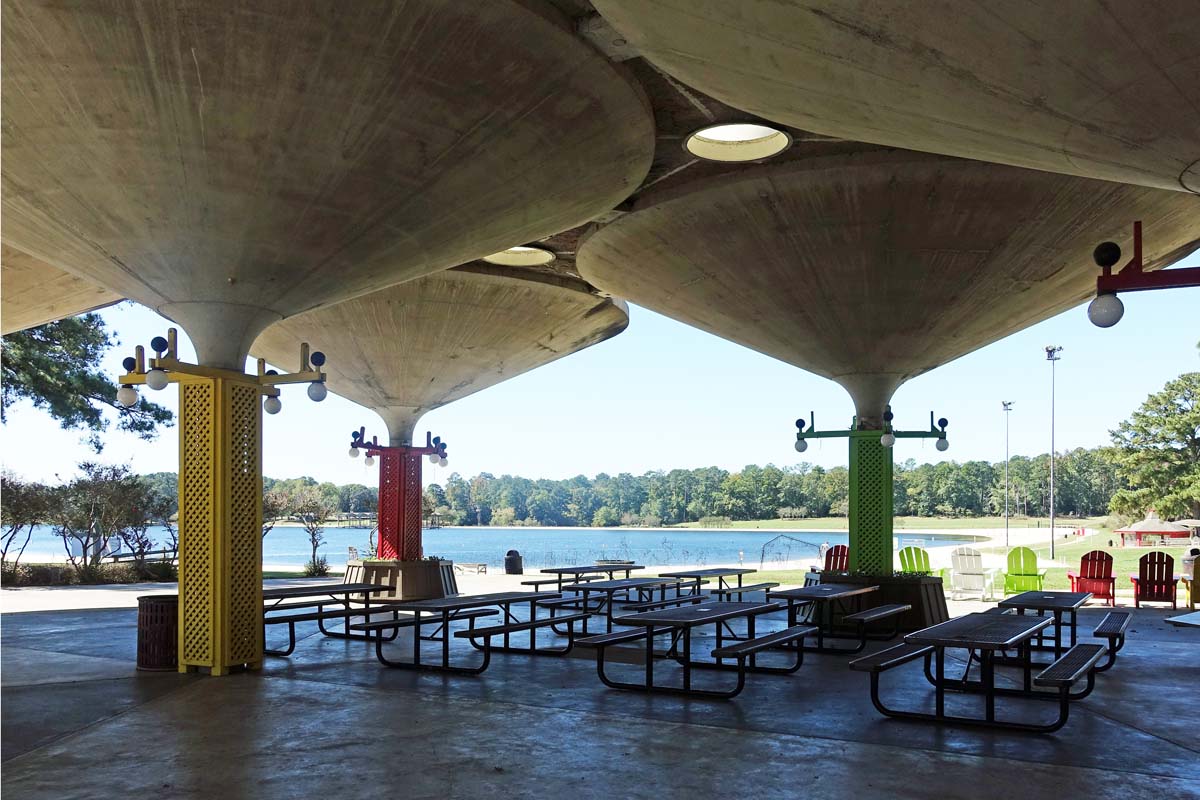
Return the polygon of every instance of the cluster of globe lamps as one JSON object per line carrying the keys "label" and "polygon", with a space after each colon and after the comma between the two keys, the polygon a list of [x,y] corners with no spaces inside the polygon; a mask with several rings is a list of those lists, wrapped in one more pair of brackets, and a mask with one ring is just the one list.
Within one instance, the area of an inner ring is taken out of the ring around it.
{"label": "cluster of globe lamps", "polygon": [[[161,336],[154,337],[150,345],[155,354],[151,369],[145,371],[144,383],[153,391],[162,391],[169,383],[168,371],[161,366],[161,362],[169,359],[170,363],[175,363],[174,333],[172,329],[172,342]],[[263,402],[263,411],[273,415],[279,413],[282,407],[278,389],[273,386],[272,377],[279,377],[280,373],[273,369],[263,371],[261,360],[259,370],[261,383],[269,387]],[[117,403],[126,409],[135,406],[139,400],[138,390],[131,384],[122,384],[116,394]],[[314,402],[322,402],[328,393],[323,374],[309,382],[306,395]],[[307,345],[302,345],[302,353],[306,369],[311,365],[317,372],[326,362],[326,356],[320,351],[307,352]],[[141,371],[143,355],[139,345],[137,357],[126,357],[121,364],[128,374]],[[180,372],[188,372],[187,365],[179,363]],[[295,376],[303,379],[308,373]]]}
{"label": "cluster of globe lamps", "polygon": [[[814,436],[820,438],[825,438],[831,436],[846,436],[845,432],[818,433],[815,429],[815,422],[806,423],[804,419],[796,419],[797,430],[795,446],[795,451],[803,453],[808,449],[807,437]],[[938,418],[935,428],[931,411],[930,431],[917,433],[901,434],[909,437],[936,438],[935,448],[943,452],[949,449],[949,444],[946,431],[948,424],[947,418]],[[884,431],[880,438],[880,444],[887,449],[895,445],[897,437],[892,427],[893,413],[889,405],[883,414],[884,424]],[[806,424],[810,430],[805,431]]]}

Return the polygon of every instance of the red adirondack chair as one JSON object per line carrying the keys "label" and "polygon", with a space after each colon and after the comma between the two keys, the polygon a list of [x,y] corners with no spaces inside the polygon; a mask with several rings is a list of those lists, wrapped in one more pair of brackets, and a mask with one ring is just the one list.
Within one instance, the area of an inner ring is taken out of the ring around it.
{"label": "red adirondack chair", "polygon": [[825,570],[838,571],[844,571],[848,570],[849,549],[847,545],[837,545],[832,547],[826,552],[825,561]]}
{"label": "red adirondack chair", "polygon": [[1139,562],[1139,574],[1130,576],[1134,586],[1135,598],[1135,607],[1140,607],[1140,602],[1170,602],[1173,608],[1177,608],[1177,588],[1178,578],[1173,575],[1174,559],[1169,554],[1159,551],[1153,551],[1142,556]]}
{"label": "red adirondack chair", "polygon": [[1113,557],[1103,551],[1095,550],[1087,553],[1082,557],[1079,571],[1067,571],[1072,592],[1091,592],[1094,598],[1108,600],[1110,605],[1115,606],[1115,578],[1112,573],[1113,565]]}

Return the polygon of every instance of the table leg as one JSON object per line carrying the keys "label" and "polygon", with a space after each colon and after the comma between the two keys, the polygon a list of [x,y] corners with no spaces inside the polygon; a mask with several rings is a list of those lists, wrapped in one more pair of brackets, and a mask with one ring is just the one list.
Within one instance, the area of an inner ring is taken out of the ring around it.
{"label": "table leg", "polygon": [[939,719],[944,718],[945,682],[945,675],[944,668],[945,664],[944,647],[939,646],[935,648],[936,658],[936,672],[938,680],[935,686],[936,709],[935,716]]}
{"label": "table leg", "polygon": [[1030,640],[1027,639],[1020,644],[1020,652],[1023,663],[1024,681],[1023,686],[1025,692],[1032,692],[1032,648]]}
{"label": "table leg", "polygon": [[683,687],[685,691],[690,691],[691,685],[690,641],[690,627],[683,628],[683,651],[682,655],[683,677]]}
{"label": "table leg", "polygon": [[981,677],[985,694],[985,717],[988,722],[993,722],[995,718],[995,695],[994,650],[982,650],[980,654],[981,670]]}
{"label": "table leg", "polygon": [[647,633],[646,639],[645,668],[645,684],[648,689],[653,687],[654,642],[653,627]]}
{"label": "table leg", "polygon": [[[344,634],[348,639],[350,636],[350,617],[346,616],[344,619]],[[344,596],[344,607],[348,612],[351,608],[351,595],[348,591]]]}
{"label": "table leg", "polygon": [[[715,641],[716,645],[715,649],[720,650],[723,645],[723,632],[724,626],[720,623],[716,624]],[[719,656],[716,660],[718,665],[723,664],[723,659]]]}
{"label": "table leg", "polygon": [[[755,637],[755,625],[756,615],[752,614],[747,616],[747,640],[753,640]],[[751,669],[756,668],[756,653],[749,656],[749,664]]]}
{"label": "table leg", "polygon": [[[421,661],[421,624],[423,617],[422,612],[418,611],[414,614],[415,621],[414,628],[413,661],[414,665],[420,665]],[[382,638],[382,631],[379,636]]]}
{"label": "table leg", "polygon": [[1056,659],[1061,657],[1062,651],[1062,611],[1056,608],[1053,612],[1055,630],[1054,637],[1054,651]]}
{"label": "table leg", "polygon": [[[532,653],[536,648],[536,629],[531,627],[530,634],[530,649]],[[535,601],[529,601],[529,620],[533,622],[536,611]],[[568,625],[568,637],[570,640],[573,628],[571,622]]]}
{"label": "table leg", "polygon": [[1077,634],[1076,630],[1077,626],[1077,609],[1070,609],[1070,646],[1073,647],[1077,644]]}
{"label": "table leg", "polygon": [[442,635],[442,664],[443,668],[449,668],[449,654],[450,634],[449,627],[450,619],[449,610],[443,609],[441,613]]}

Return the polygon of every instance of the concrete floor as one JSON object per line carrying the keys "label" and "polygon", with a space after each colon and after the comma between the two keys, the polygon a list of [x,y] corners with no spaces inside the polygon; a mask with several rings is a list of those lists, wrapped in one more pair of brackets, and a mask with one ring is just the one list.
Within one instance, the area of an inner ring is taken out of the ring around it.
{"label": "concrete floor", "polygon": [[[216,679],[190,675],[135,673],[135,612],[127,608],[6,614],[2,622],[2,788],[6,798],[297,798],[593,797],[672,798],[697,793],[758,797],[1017,798],[1200,798],[1200,741],[1197,734],[1196,688],[1200,685],[1200,631],[1165,626],[1161,609],[1137,611],[1127,647],[1091,697],[1073,705],[1068,725],[1054,736],[992,732],[883,719],[870,705],[867,676],[847,670],[845,656],[811,655],[795,676],[753,675],[742,695],[731,701],[707,701],[609,690],[597,681],[590,651],[559,659],[497,654],[487,672],[477,677],[418,674],[381,667],[368,644],[328,639],[311,629],[290,658],[270,658],[262,672]],[[932,698],[916,664],[884,675],[889,699],[919,703]],[[1012,713],[1052,713],[1051,705],[1017,700]],[[1086,626],[1105,611],[1091,607],[1081,614]]]}

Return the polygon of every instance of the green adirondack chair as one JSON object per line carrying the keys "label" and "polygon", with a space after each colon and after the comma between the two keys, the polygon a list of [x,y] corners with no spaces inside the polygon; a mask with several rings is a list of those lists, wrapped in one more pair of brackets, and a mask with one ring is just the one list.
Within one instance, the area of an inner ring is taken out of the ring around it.
{"label": "green adirondack chair", "polygon": [[926,550],[911,545],[900,550],[898,554],[902,573],[915,573],[919,572],[930,573],[931,571],[929,560],[929,556]]}
{"label": "green adirondack chair", "polygon": [[1036,591],[1043,590],[1043,584],[1046,570],[1038,570],[1036,553],[1028,547],[1018,547],[1011,550],[1008,556],[1007,567],[1004,584],[1004,591],[1006,595],[1029,591]]}

